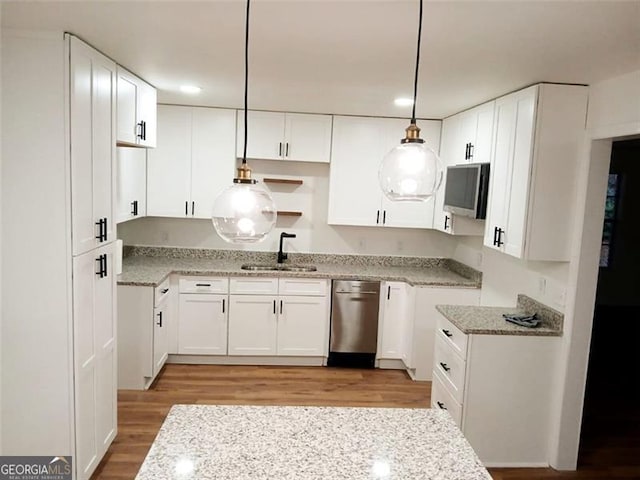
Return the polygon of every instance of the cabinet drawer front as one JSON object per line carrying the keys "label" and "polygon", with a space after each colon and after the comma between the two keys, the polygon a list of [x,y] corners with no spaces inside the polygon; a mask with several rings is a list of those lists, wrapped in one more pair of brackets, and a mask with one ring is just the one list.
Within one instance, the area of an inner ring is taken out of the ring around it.
{"label": "cabinet drawer front", "polygon": [[198,293],[209,294],[214,293],[221,294],[228,293],[229,289],[229,279],[225,277],[184,277],[179,279],[179,293]]}
{"label": "cabinet drawer front", "polygon": [[230,278],[230,294],[236,294],[278,295],[278,278]]}
{"label": "cabinet drawer front", "polygon": [[326,296],[328,291],[329,280],[323,279],[312,279],[290,278],[280,278],[278,281],[279,284],[278,289],[280,295],[294,295],[317,296]]}
{"label": "cabinet drawer front", "polygon": [[436,341],[434,359],[434,370],[441,374],[442,378],[449,387],[454,398],[461,404],[463,400],[463,395],[465,375],[465,368],[466,364],[441,337],[437,337]]}
{"label": "cabinet drawer front", "polygon": [[463,360],[466,359],[467,353],[467,348],[468,336],[461,331],[448,320],[438,312],[437,331],[437,337],[441,339],[447,343]]}
{"label": "cabinet drawer front", "polygon": [[457,424],[460,429],[461,427],[462,411],[462,405],[457,402],[447,387],[445,382],[440,377],[439,371],[435,370],[433,374],[431,397],[431,408],[436,409],[442,409],[447,410]]}
{"label": "cabinet drawer front", "polygon": [[171,279],[167,278],[158,286],[154,290],[154,306],[157,307],[168,297],[170,290],[170,280]]}

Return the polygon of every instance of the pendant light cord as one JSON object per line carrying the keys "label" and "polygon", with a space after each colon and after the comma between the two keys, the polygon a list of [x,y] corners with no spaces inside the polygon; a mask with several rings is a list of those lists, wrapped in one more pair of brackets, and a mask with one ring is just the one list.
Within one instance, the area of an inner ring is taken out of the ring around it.
{"label": "pendant light cord", "polygon": [[419,5],[419,24],[418,33],[417,48],[415,69],[414,86],[414,95],[413,102],[411,123],[416,125],[416,103],[417,97],[418,79],[418,75],[420,56],[421,38],[422,28],[423,6],[423,0],[420,0]]}
{"label": "pendant light cord", "polygon": [[242,164],[246,166],[247,160],[247,148],[248,112],[247,108],[248,102],[248,60],[249,38],[249,22],[250,4],[250,0],[247,0],[246,11],[245,38],[245,65],[244,88],[244,143]]}

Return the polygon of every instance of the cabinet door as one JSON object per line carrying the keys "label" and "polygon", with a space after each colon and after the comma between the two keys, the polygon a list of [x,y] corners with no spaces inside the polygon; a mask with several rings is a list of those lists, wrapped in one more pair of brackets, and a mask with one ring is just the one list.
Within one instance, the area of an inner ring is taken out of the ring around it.
{"label": "cabinet door", "polygon": [[[282,159],[285,152],[284,138],[285,124],[285,113],[271,112],[248,111],[248,133],[247,158],[274,160]],[[244,134],[244,116],[243,111],[238,111],[237,120],[237,145],[236,154],[238,158],[242,158],[243,154]]]}
{"label": "cabinet door", "polygon": [[[71,38],[70,80],[71,124],[71,184],[72,206],[73,254],[77,255],[88,251],[102,242],[113,240],[113,222],[115,146],[115,75],[116,67],[113,62],[75,38]],[[99,220],[106,221],[106,237],[99,241]]]}
{"label": "cabinet door", "polygon": [[530,183],[531,178],[532,150],[535,120],[535,110],[537,94],[537,89],[527,89],[516,96],[514,100],[516,109],[515,120],[513,127],[513,152],[511,160],[510,183],[505,233],[503,237],[505,253],[521,258],[524,252]]}
{"label": "cabinet door", "polygon": [[156,147],[157,137],[157,92],[154,87],[139,79],[139,91],[137,107],[137,114],[138,122],[144,122],[144,127],[142,131],[142,138],[139,139],[139,145],[152,148]]}
{"label": "cabinet door", "polygon": [[227,355],[227,324],[228,312],[226,295],[212,294],[180,294],[179,307],[178,336],[178,354],[188,354]]}
{"label": "cabinet door", "polygon": [[155,377],[164,365],[168,357],[169,345],[168,325],[169,321],[168,316],[170,310],[164,304],[154,309],[153,342],[153,376]]}
{"label": "cabinet door", "polygon": [[475,108],[474,111],[477,119],[476,126],[475,138],[472,144],[470,163],[489,163],[491,160],[491,151],[493,140],[493,132],[494,118],[495,102],[493,101]]}
{"label": "cabinet door", "polygon": [[117,142],[120,144],[136,145],[138,142],[138,135],[140,132],[137,123],[138,122],[136,113],[140,95],[138,82],[135,76],[118,66],[117,73]]}
{"label": "cabinet door", "polygon": [[329,318],[327,297],[297,296],[281,296],[279,300],[279,313],[277,331],[277,355],[307,356],[326,356],[328,349],[328,340],[327,335]]}
{"label": "cabinet door", "polygon": [[328,223],[335,225],[356,225],[369,226],[382,225],[381,199],[382,195],[378,179],[379,166],[388,149],[387,132],[384,120],[375,118],[335,116],[333,125],[332,156],[330,171]]}
{"label": "cabinet door", "polygon": [[229,355],[275,355],[277,351],[277,305],[276,297],[270,296],[247,295],[230,295],[229,316]]}
{"label": "cabinet door", "polygon": [[190,192],[191,180],[191,131],[192,109],[188,107],[166,106],[160,105],[158,109],[158,137],[157,148],[148,151],[147,172],[147,215],[152,216],[179,217],[191,216]]}
{"label": "cabinet door", "polygon": [[382,322],[381,328],[379,327],[378,349],[377,358],[384,359],[402,359],[406,356],[407,342],[406,338],[409,325],[409,320],[407,314],[406,295],[407,297],[406,284],[402,282],[383,282],[381,285],[381,309],[380,322]]}
{"label": "cabinet door", "polygon": [[[395,202],[390,200],[382,194],[383,224],[386,226],[412,228],[433,228],[435,197],[425,202]],[[438,154],[440,141],[442,122],[422,120],[419,124],[421,135],[426,144]],[[387,152],[398,145],[408,124],[406,120],[386,120],[387,126]]]}
{"label": "cabinet door", "polygon": [[456,147],[456,142],[458,133],[460,117],[456,115],[445,119],[442,124],[440,155],[444,170],[442,183],[436,194],[434,201],[434,215],[433,228],[446,233],[451,233],[451,213],[444,211],[444,204],[446,180],[447,167],[455,164],[454,152]]}
{"label": "cabinet door", "polygon": [[470,156],[476,136],[478,118],[475,109],[471,109],[460,114],[459,129],[455,143],[454,154],[454,164],[466,163],[471,162]]}
{"label": "cabinet door", "polygon": [[117,147],[117,164],[116,175],[117,179],[116,208],[116,222],[118,223],[135,218],[146,216],[146,150],[144,149],[129,147]]}
{"label": "cabinet door", "polygon": [[320,162],[329,163],[331,151],[332,119],[331,115],[303,114],[286,113],[285,118],[284,159],[311,162]]}
{"label": "cabinet door", "polygon": [[231,185],[234,177],[236,160],[234,153],[235,144],[236,114],[235,110],[231,110],[204,108],[194,108],[192,126],[192,149],[191,198],[194,208],[194,218],[211,218],[213,203],[220,192]]}
{"label": "cabinet door", "polygon": [[88,479],[115,436],[116,432],[116,375],[115,338],[115,277],[113,271],[113,262],[114,254],[113,245],[104,247],[73,258],[73,292],[74,354],[76,418],[77,471],[79,479]]}
{"label": "cabinet door", "polygon": [[516,115],[516,105],[509,96],[496,101],[495,112],[495,133],[490,176],[490,192],[487,213],[484,245],[488,247],[501,250],[497,243],[498,229],[505,230],[507,215],[511,174]]}

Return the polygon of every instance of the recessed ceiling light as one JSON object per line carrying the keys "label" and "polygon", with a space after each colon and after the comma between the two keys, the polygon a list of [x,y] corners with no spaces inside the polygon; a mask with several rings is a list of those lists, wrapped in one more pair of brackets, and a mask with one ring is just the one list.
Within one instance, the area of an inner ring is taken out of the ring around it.
{"label": "recessed ceiling light", "polygon": [[409,98],[397,98],[393,101],[395,105],[401,107],[412,106],[413,104],[413,99]]}
{"label": "recessed ceiling light", "polygon": [[180,87],[180,89],[183,93],[192,94],[196,94],[200,93],[202,89],[200,87],[191,85],[184,85]]}

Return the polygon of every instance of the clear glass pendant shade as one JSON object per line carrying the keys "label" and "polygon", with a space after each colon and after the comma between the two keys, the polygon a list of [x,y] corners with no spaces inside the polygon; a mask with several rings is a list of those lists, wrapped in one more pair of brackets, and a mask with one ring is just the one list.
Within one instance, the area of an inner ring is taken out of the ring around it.
{"label": "clear glass pendant shade", "polygon": [[219,194],[214,203],[212,214],[213,226],[222,239],[230,243],[256,243],[264,240],[274,227],[277,216],[276,207],[268,188],[258,183],[235,183]]}
{"label": "clear glass pendant shade", "polygon": [[442,164],[437,154],[423,142],[410,142],[401,144],[395,147],[384,157],[379,170],[379,180],[382,191],[391,201],[426,201],[435,195],[442,181],[443,173]]}

